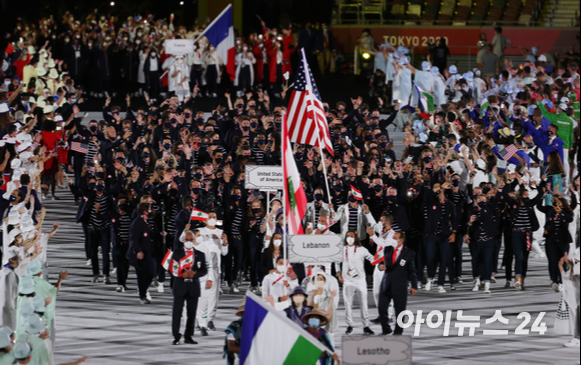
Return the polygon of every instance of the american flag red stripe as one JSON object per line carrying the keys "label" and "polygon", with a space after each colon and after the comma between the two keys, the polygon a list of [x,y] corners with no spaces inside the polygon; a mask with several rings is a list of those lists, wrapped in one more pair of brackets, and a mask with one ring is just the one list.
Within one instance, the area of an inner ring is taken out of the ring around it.
{"label": "american flag red stripe", "polygon": [[518,150],[514,144],[513,144],[506,146],[503,150],[499,152],[500,156],[506,161],[510,160],[518,151]]}
{"label": "american flag red stripe", "polygon": [[299,63],[295,81],[288,109],[288,135],[291,142],[319,146],[325,149],[333,156],[333,148],[330,137],[329,129],[320,95],[309,67],[303,50],[301,50],[301,59]]}
{"label": "american flag red stripe", "polygon": [[71,148],[69,148],[73,151],[85,154],[89,153],[88,152],[88,146],[87,144],[83,144],[80,142],[73,141],[71,144]]}

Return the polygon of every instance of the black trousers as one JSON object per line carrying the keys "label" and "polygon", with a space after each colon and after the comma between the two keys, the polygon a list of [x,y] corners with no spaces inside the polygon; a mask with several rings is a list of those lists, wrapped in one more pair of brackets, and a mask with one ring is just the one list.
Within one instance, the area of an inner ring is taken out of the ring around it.
{"label": "black trousers", "polygon": [[129,242],[122,242],[114,245],[113,249],[114,257],[116,257],[117,265],[117,284],[121,286],[126,286],[126,282],[128,274],[129,268],[129,261],[127,257],[127,253]]}
{"label": "black trousers", "polygon": [[549,236],[547,238],[545,247],[546,253],[548,260],[548,266],[550,277],[552,282],[560,284],[562,283],[562,279],[558,265],[559,261],[565,254],[569,249],[569,244],[559,243],[556,238]]}
{"label": "black trousers", "polygon": [[407,290],[402,293],[394,293],[391,285],[386,291],[381,290],[379,294],[379,298],[378,309],[383,333],[387,333],[390,328],[388,321],[388,308],[392,298],[394,302],[394,308],[396,316],[394,319],[395,327],[394,334],[399,335],[403,334],[403,330],[397,323],[397,319],[401,313],[405,310],[407,303]]}
{"label": "black trousers", "polygon": [[141,260],[136,259],[132,264],[135,268],[137,276],[138,286],[140,299],[145,299],[147,290],[151,284],[153,280],[155,273],[155,260],[151,257],[145,257]]}
{"label": "black trousers", "polygon": [[187,311],[186,326],[184,335],[186,338],[193,337],[194,333],[194,323],[196,316],[197,307],[198,303],[198,297],[193,297],[188,293],[184,296],[176,296],[174,295],[172,311],[172,334],[175,339],[179,340],[181,337],[180,331],[180,327],[184,304],[188,305],[187,306]]}

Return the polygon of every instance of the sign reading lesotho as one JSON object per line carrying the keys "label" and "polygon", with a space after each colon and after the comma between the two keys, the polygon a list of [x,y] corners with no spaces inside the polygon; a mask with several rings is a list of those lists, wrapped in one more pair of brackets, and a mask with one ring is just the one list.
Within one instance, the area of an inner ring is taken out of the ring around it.
{"label": "sign reading lesotho", "polygon": [[284,188],[283,183],[283,171],[281,166],[246,166],[245,171],[245,189],[258,189],[264,191],[270,191],[281,190]]}
{"label": "sign reading lesotho", "polygon": [[184,55],[193,52],[193,39],[168,39],[164,42],[165,52],[172,55]]}
{"label": "sign reading lesotho", "polygon": [[342,262],[342,252],[343,243],[340,235],[330,234],[324,234],[322,235],[293,235],[289,236],[288,246],[289,260],[292,263],[309,263],[318,262],[323,263]]}
{"label": "sign reading lesotho", "polygon": [[349,365],[412,365],[412,355],[411,336],[376,336],[354,335],[342,336],[342,365]]}

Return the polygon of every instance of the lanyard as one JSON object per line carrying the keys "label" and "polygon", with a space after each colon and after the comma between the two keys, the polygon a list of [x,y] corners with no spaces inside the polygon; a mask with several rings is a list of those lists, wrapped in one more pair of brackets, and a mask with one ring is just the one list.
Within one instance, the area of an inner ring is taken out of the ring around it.
{"label": "lanyard", "polygon": [[283,274],[282,273],[281,277],[280,277],[272,283],[272,287],[273,286],[278,282],[286,276]]}
{"label": "lanyard", "polygon": [[[348,250],[350,249],[347,247],[345,251],[346,262],[349,263]],[[356,254],[357,246],[355,246],[354,249],[354,255]]]}

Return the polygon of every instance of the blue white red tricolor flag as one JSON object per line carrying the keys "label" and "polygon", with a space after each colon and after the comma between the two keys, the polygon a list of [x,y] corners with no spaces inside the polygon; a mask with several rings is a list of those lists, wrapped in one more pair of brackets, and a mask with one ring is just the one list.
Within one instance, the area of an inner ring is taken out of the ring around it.
{"label": "blue white red tricolor flag", "polygon": [[215,52],[219,55],[222,60],[231,79],[234,80],[235,74],[235,44],[232,11],[232,6],[230,3],[208,26],[202,34],[204,35],[215,48]]}

